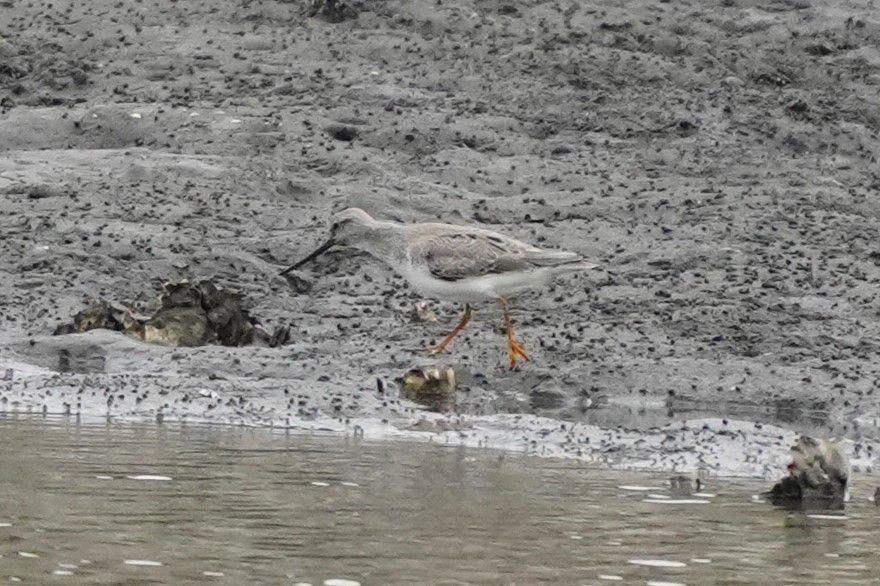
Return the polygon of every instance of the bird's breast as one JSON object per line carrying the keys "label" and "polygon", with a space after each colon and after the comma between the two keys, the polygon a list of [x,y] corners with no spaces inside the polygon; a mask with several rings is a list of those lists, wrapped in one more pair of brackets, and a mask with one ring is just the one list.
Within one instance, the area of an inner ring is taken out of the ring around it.
{"label": "bird's breast", "polygon": [[435,279],[426,266],[408,265],[400,271],[414,290],[427,297],[448,301],[463,303],[472,303],[496,299],[500,297],[508,298],[527,291],[547,285],[552,273],[547,269],[502,273],[495,273],[453,280]]}

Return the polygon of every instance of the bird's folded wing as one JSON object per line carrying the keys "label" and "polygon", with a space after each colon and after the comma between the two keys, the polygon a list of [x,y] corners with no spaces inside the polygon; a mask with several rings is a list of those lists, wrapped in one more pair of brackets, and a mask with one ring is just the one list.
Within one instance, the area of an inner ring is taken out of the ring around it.
{"label": "bird's folded wing", "polygon": [[410,249],[414,259],[425,263],[433,277],[443,280],[455,280],[514,271],[531,269],[556,263],[560,261],[545,263],[535,260],[534,255],[540,251],[517,241],[494,234],[487,234],[476,231],[472,232],[457,231],[440,234],[415,236]]}

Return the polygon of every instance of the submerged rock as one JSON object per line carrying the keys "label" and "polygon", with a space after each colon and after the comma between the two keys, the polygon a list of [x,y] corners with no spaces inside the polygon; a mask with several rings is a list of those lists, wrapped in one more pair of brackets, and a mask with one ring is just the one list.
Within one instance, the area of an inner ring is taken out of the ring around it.
{"label": "submerged rock", "polygon": [[675,496],[689,496],[701,492],[703,486],[701,478],[693,478],[681,475],[670,478],[670,493]]}
{"label": "submerged rock", "polygon": [[849,465],[839,446],[827,440],[817,440],[803,435],[791,449],[792,461],[787,467],[789,475],[775,484],[771,490],[762,495],[775,505],[793,509],[843,509],[849,481]]}

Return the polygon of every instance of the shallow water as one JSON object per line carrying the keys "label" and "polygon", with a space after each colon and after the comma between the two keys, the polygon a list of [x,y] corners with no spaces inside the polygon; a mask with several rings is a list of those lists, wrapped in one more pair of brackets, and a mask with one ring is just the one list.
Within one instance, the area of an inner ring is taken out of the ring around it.
{"label": "shallow water", "polygon": [[875,551],[877,510],[864,497],[849,504],[845,518],[824,518],[780,511],[750,498],[765,485],[751,481],[719,482],[710,478],[706,491],[717,496],[685,499],[708,502],[673,504],[664,486],[668,477],[606,471],[573,463],[422,444],[376,443],[239,428],[88,424],[4,416],[0,426],[0,583],[61,584],[320,584],[337,579],[366,584],[780,584],[863,584],[872,581],[880,567]]}

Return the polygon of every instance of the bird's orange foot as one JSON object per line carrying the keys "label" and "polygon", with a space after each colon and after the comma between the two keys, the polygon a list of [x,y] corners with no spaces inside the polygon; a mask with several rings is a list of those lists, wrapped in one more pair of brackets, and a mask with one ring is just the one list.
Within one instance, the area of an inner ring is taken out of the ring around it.
{"label": "bird's orange foot", "polygon": [[509,368],[515,368],[517,356],[524,360],[528,361],[529,357],[521,346],[513,337],[508,337],[507,342],[507,346],[509,361]]}

